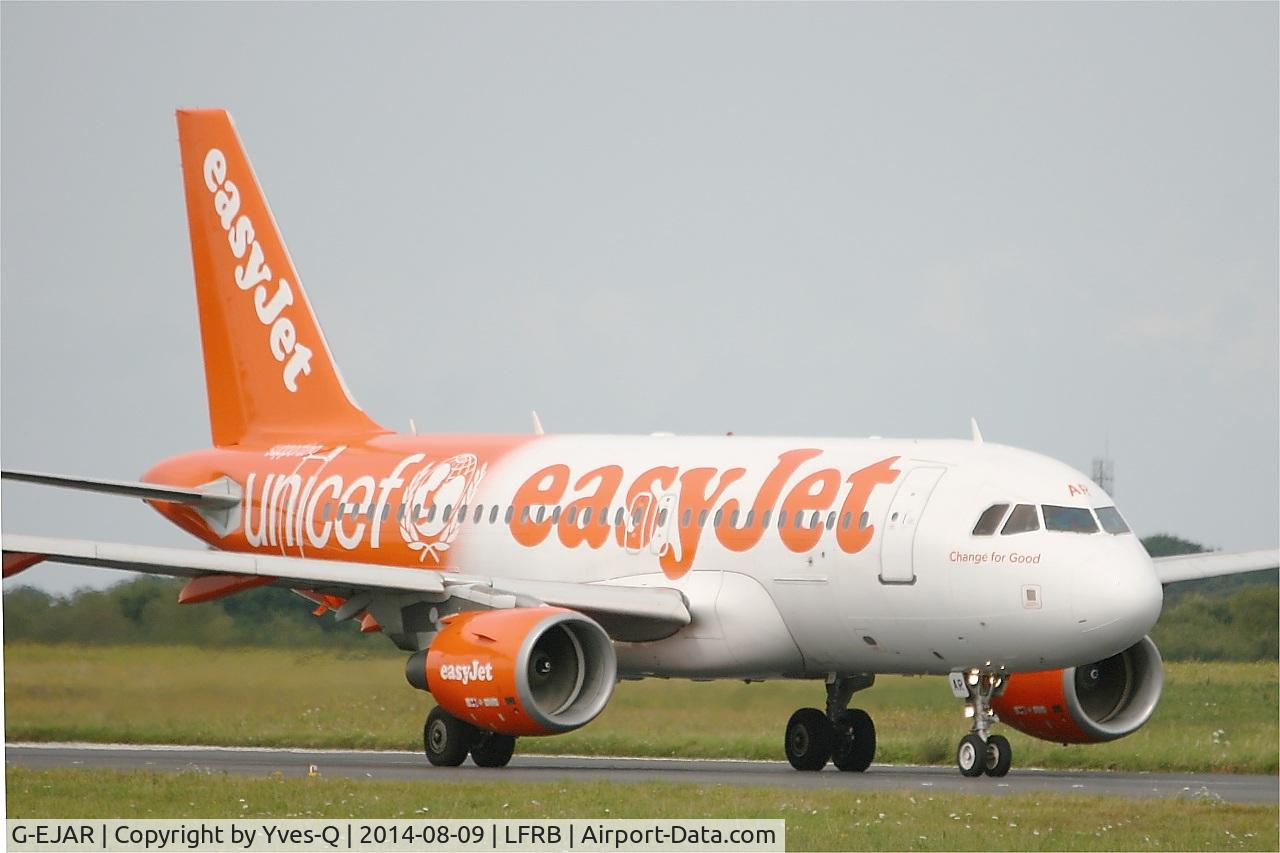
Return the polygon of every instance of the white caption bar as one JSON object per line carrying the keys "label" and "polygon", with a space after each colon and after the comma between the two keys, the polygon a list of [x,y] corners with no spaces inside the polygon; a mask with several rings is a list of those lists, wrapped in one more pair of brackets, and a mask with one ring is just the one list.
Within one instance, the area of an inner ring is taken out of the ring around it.
{"label": "white caption bar", "polygon": [[415,851],[663,851],[680,850],[725,851],[785,851],[785,820],[772,820],[251,820],[11,820],[7,821],[7,850],[17,851],[151,851],[155,853],[211,853],[215,851]]}

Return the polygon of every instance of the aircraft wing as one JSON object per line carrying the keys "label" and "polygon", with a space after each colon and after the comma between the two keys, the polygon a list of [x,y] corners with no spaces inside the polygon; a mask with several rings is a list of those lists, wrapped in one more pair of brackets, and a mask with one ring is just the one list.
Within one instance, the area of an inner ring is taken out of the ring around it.
{"label": "aircraft wing", "polygon": [[1152,558],[1162,585],[1174,582],[1261,570],[1280,568],[1280,550],[1272,549],[1227,554],[1215,552],[1208,552]]}
{"label": "aircraft wing", "polygon": [[[338,595],[350,601],[372,603],[375,598],[404,595],[443,602],[453,597],[476,606],[504,608],[542,604],[566,607],[596,618],[615,639],[638,641],[665,638],[692,621],[683,594],[672,588],[646,588],[603,584],[585,584],[488,577],[383,565],[207,550],[208,551],[8,534],[2,538],[6,576],[42,560],[189,578],[212,576],[238,578]],[[354,615],[364,608],[352,605],[347,615]]]}

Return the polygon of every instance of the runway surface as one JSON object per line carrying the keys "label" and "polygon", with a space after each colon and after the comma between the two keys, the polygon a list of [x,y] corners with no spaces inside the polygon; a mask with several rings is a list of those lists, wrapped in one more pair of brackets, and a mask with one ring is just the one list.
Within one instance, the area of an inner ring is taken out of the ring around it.
{"label": "runway surface", "polygon": [[875,765],[865,773],[842,773],[830,767],[821,773],[796,772],[784,762],[516,755],[506,769],[482,769],[468,764],[458,768],[432,768],[421,754],[408,752],[77,744],[6,744],[6,763],[35,768],[77,767],[168,772],[195,771],[264,776],[277,771],[286,776],[305,777],[313,764],[321,776],[391,780],[458,781],[557,781],[566,779],[628,783],[667,782],[856,790],[915,790],[988,794],[1050,792],[1139,797],[1182,797],[1219,799],[1232,802],[1273,804],[1280,801],[1280,783],[1275,776],[1259,775],[1069,771],[1015,768],[1004,779],[966,779],[953,767]]}

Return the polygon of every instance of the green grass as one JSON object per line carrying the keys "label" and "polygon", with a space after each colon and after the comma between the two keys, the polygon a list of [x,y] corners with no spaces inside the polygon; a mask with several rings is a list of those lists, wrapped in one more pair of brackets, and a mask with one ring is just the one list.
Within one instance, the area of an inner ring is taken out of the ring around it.
{"label": "green grass", "polygon": [[[9,644],[4,647],[6,739],[277,746],[421,749],[421,724],[430,705],[429,697],[405,684],[402,656],[392,651],[354,654],[261,649],[211,650],[189,647],[82,647]],[[1164,697],[1152,720],[1135,734],[1108,744],[1066,747],[1038,741],[1000,726],[1013,743],[1016,766],[1274,773],[1280,760],[1280,679],[1274,663],[1167,663]],[[523,740],[521,752],[781,759],[782,726],[797,707],[822,704],[823,688],[819,682],[709,683],[652,680],[620,684],[610,705],[597,721],[566,736]],[[855,699],[877,722],[880,762],[948,764],[966,724],[943,679],[885,676]]]}
{"label": "green grass", "polygon": [[1274,806],[1248,806],[1193,799],[1146,800],[1042,794],[1000,796],[749,788],[660,783],[641,785],[566,781],[541,783],[407,782],[230,777],[220,774],[166,774],[79,770],[31,770],[11,765],[6,774],[9,819],[51,818],[357,818],[542,819],[657,818],[662,819],[739,818],[786,819],[789,850],[897,849],[902,850],[1277,850],[1280,822]]}

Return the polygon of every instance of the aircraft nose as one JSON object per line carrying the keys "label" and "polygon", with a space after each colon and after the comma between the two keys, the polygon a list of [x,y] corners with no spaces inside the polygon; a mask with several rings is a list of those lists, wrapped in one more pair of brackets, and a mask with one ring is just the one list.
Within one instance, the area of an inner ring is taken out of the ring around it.
{"label": "aircraft nose", "polygon": [[1150,631],[1159,617],[1163,601],[1163,590],[1150,559],[1144,554],[1137,558],[1099,564],[1094,571],[1084,573],[1075,590],[1074,609],[1078,626],[1085,635],[1097,638],[1099,643],[1116,645],[1117,651],[1135,643]]}

